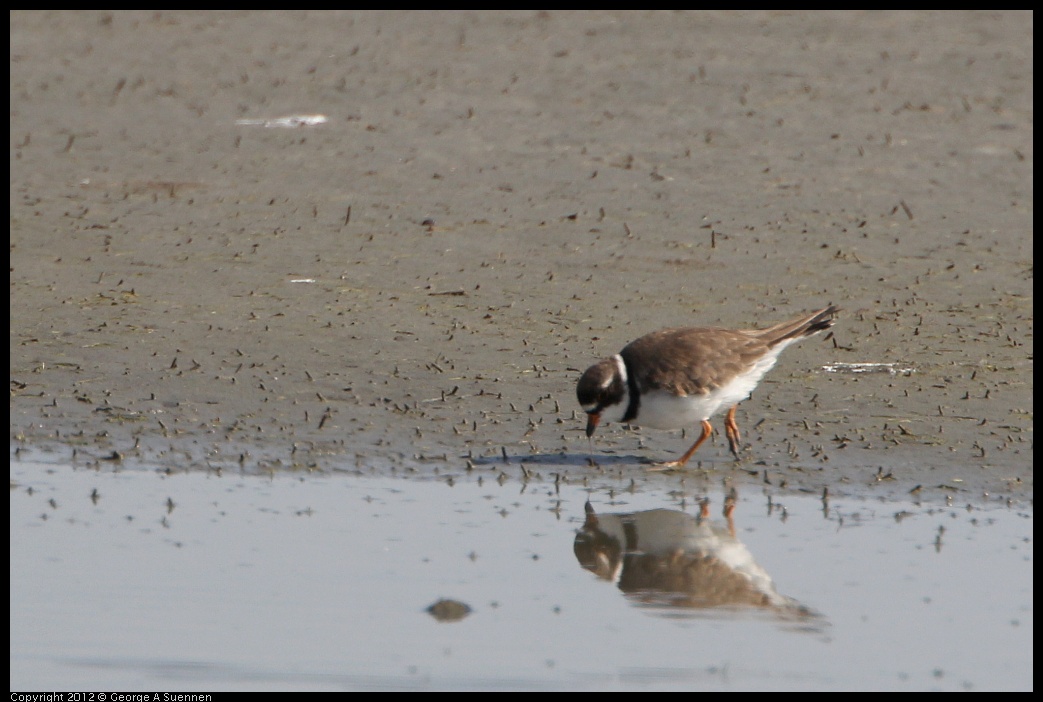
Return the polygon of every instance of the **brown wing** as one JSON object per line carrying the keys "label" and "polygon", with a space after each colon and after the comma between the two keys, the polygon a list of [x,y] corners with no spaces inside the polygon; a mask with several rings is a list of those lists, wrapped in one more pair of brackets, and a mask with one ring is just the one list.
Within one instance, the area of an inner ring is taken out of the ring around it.
{"label": "brown wing", "polygon": [[629,368],[639,368],[636,379],[642,389],[662,389],[682,395],[702,395],[720,387],[737,374],[749,367],[769,350],[768,345],[762,340],[743,331],[714,328],[674,328],[651,333],[636,340],[624,348],[621,353]]}
{"label": "brown wing", "polygon": [[743,330],[746,334],[764,340],[770,347],[789,339],[810,336],[833,326],[836,314],[840,311],[838,307],[832,305],[809,315],[805,315],[791,319],[763,329]]}

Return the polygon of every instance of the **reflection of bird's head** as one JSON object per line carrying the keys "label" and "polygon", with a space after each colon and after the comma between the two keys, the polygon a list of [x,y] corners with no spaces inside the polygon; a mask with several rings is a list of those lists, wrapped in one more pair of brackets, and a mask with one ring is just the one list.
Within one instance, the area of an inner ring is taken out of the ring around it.
{"label": "reflection of bird's head", "polygon": [[588,502],[585,506],[586,517],[584,525],[574,539],[574,553],[581,567],[596,574],[600,578],[612,581],[616,579],[622,562],[623,544],[620,539],[601,530],[599,519]]}

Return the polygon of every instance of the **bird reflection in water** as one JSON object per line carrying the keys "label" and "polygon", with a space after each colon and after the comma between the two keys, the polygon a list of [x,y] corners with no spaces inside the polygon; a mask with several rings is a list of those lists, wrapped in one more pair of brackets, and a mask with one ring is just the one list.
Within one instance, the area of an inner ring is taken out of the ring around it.
{"label": "bird reflection in water", "polygon": [[659,608],[671,615],[721,613],[732,611],[758,611],[793,622],[802,622],[814,629],[821,629],[821,617],[797,601],[778,593],[771,577],[736,536],[734,517],[737,495],[733,488],[725,498],[723,523],[710,520],[710,499],[701,501],[698,517],[673,509],[658,509],[629,513],[597,514],[589,501],[585,506],[585,521],[574,542],[574,552],[581,566],[605,580],[614,582],[633,604]]}

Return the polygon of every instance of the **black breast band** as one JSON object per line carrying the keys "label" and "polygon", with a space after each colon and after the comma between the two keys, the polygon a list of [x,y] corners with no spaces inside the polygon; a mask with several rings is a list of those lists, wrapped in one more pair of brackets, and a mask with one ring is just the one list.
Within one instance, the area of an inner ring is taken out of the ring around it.
{"label": "black breast band", "polygon": [[622,419],[622,423],[629,423],[636,419],[639,410],[640,402],[640,392],[635,375],[632,370],[625,357],[622,357],[627,374],[627,381],[629,392],[629,403],[625,414]]}

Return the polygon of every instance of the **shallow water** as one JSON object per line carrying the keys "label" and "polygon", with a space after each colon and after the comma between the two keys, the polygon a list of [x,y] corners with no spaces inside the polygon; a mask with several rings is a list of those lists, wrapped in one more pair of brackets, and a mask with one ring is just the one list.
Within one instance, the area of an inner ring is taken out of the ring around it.
{"label": "shallow water", "polygon": [[[268,477],[195,473],[105,472],[21,461],[11,463],[11,690],[226,690],[557,689],[652,690],[781,689],[1030,690],[1033,676],[1032,504],[935,505],[744,492],[734,496],[733,531],[724,515],[727,491],[687,492],[678,481],[584,485],[505,481],[465,474],[431,480],[334,474],[278,474]],[[732,603],[720,594],[743,582],[758,582],[757,605]],[[426,610],[442,597],[465,604],[470,613],[441,621]]]}

